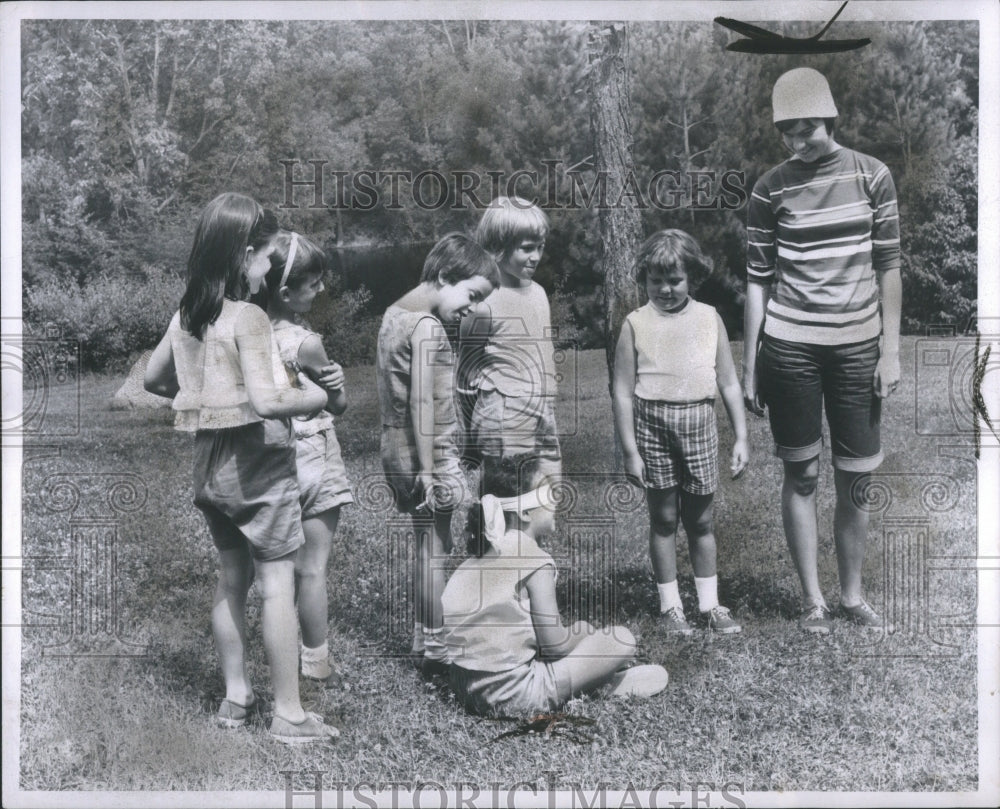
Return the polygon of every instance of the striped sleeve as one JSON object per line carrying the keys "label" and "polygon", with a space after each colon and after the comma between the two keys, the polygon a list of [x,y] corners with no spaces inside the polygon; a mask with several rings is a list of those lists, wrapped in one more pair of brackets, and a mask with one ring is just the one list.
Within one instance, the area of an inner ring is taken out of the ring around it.
{"label": "striped sleeve", "polygon": [[900,231],[897,199],[895,186],[890,172],[884,164],[878,163],[872,173],[870,192],[873,211],[872,240],[872,263],[876,272],[884,272],[900,268]]}
{"label": "striped sleeve", "polygon": [[776,238],[776,219],[771,203],[766,174],[756,182],[748,204],[747,242],[747,280],[754,283],[769,284],[774,280],[777,253]]}

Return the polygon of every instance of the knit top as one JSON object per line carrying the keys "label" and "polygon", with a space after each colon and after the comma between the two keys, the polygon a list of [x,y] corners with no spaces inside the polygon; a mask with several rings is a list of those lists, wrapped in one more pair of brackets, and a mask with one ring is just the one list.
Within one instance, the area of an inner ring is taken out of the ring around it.
{"label": "knit top", "polygon": [[792,158],[765,173],[755,184],[748,206],[748,282],[773,285],[765,316],[764,333],[779,339],[818,345],[839,345],[865,341],[881,334],[878,282],[875,274],[900,268],[899,225],[895,185],[886,166],[876,159],[843,147],[811,163]]}
{"label": "knit top", "polygon": [[635,347],[636,373],[634,395],[647,400],[685,403],[714,399],[717,390],[716,357],[718,342],[718,317],[714,307],[689,299],[679,312],[661,312],[650,302],[627,316],[626,322],[632,329]]}
{"label": "knit top", "polygon": [[[445,639],[454,664],[469,670],[492,672],[508,671],[533,659],[539,651],[530,608],[530,601],[524,582],[532,573],[547,565],[555,567],[552,557],[538,546],[535,540],[518,530],[507,531],[491,553],[468,559],[459,566],[448,580],[442,598]],[[558,625],[560,617],[553,615],[553,625]]]}
{"label": "knit top", "polygon": [[[193,432],[199,430],[234,428],[263,420],[250,405],[235,338],[235,326],[242,312],[253,303],[225,299],[216,322],[207,326],[202,341],[180,326],[180,312],[175,313],[168,328],[179,388],[172,404],[175,414],[175,427],[179,430]],[[269,330],[272,347],[272,375],[276,388],[288,387],[289,383],[273,335]]]}

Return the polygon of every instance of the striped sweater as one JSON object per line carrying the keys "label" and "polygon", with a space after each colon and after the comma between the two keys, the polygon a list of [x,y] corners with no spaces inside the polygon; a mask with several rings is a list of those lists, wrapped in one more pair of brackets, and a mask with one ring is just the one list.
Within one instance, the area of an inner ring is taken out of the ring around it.
{"label": "striped sweater", "polygon": [[792,158],[765,173],[755,184],[748,207],[748,282],[773,284],[765,315],[764,332],[777,339],[819,345],[841,345],[869,340],[881,334],[877,273],[900,268],[899,224],[895,186],[887,167],[876,159],[843,147],[809,164]]}

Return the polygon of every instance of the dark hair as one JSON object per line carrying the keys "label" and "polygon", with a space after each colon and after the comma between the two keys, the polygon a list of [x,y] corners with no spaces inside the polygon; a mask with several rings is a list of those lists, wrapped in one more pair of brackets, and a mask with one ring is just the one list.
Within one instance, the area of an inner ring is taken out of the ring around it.
{"label": "dark hair", "polygon": [[825,126],[828,136],[833,136],[836,118],[823,118],[821,119],[788,119],[776,122],[775,126],[782,134],[786,134],[792,129],[801,121],[818,120],[822,120]]}
{"label": "dark hair", "polygon": [[[293,289],[318,276],[323,276],[328,268],[328,260],[324,251],[312,241],[300,234],[297,237],[297,244],[292,266],[286,279],[284,285]],[[277,293],[281,286],[281,282],[290,250],[292,235],[291,231],[281,230],[274,238],[270,259],[271,267],[265,275],[266,295],[270,296]]]}
{"label": "dark hair", "polygon": [[[484,458],[480,488],[480,495],[490,494],[502,498],[513,497],[530,491],[534,488],[539,469],[539,460],[537,455],[526,453],[498,458],[488,456]],[[470,507],[467,514],[466,529],[467,553],[480,558],[489,548],[489,544],[484,535],[483,526],[484,521],[481,504],[477,502]]]}
{"label": "dark hair", "polygon": [[500,283],[500,275],[495,258],[472,239],[455,231],[444,236],[433,247],[425,260],[421,277],[421,282],[441,280],[449,285],[478,276],[485,277],[496,288]]}
{"label": "dark hair", "polygon": [[503,259],[510,255],[518,242],[526,238],[544,239],[549,231],[549,220],[544,211],[536,205],[519,197],[498,196],[487,207],[477,227],[476,234],[476,241],[493,255]]}
{"label": "dark hair", "polygon": [[684,272],[687,277],[690,294],[694,292],[713,272],[713,261],[704,255],[696,240],[686,232],[678,229],[666,229],[653,234],[640,246],[635,264],[636,282],[641,285],[645,285],[648,272],[655,269],[665,274],[676,268]]}
{"label": "dark hair", "polygon": [[207,326],[215,322],[221,312],[223,299],[242,300],[247,295],[247,283],[243,272],[247,247],[259,249],[266,245],[278,230],[277,219],[271,211],[262,208],[256,201],[242,194],[227,192],[216,197],[204,209],[197,225],[187,264],[187,286],[180,303],[180,321],[183,328],[200,340]]}

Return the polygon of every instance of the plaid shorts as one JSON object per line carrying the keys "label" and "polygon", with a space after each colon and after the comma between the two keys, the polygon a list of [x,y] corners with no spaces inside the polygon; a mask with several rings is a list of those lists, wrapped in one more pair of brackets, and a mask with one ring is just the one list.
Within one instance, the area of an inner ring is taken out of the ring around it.
{"label": "plaid shorts", "polygon": [[680,485],[685,492],[700,495],[714,493],[718,485],[718,459],[719,445],[714,405],[714,401],[708,400],[690,403],[676,403],[648,400],[633,396],[634,425],[638,450],[645,466],[646,484],[651,489],[667,489]]}

